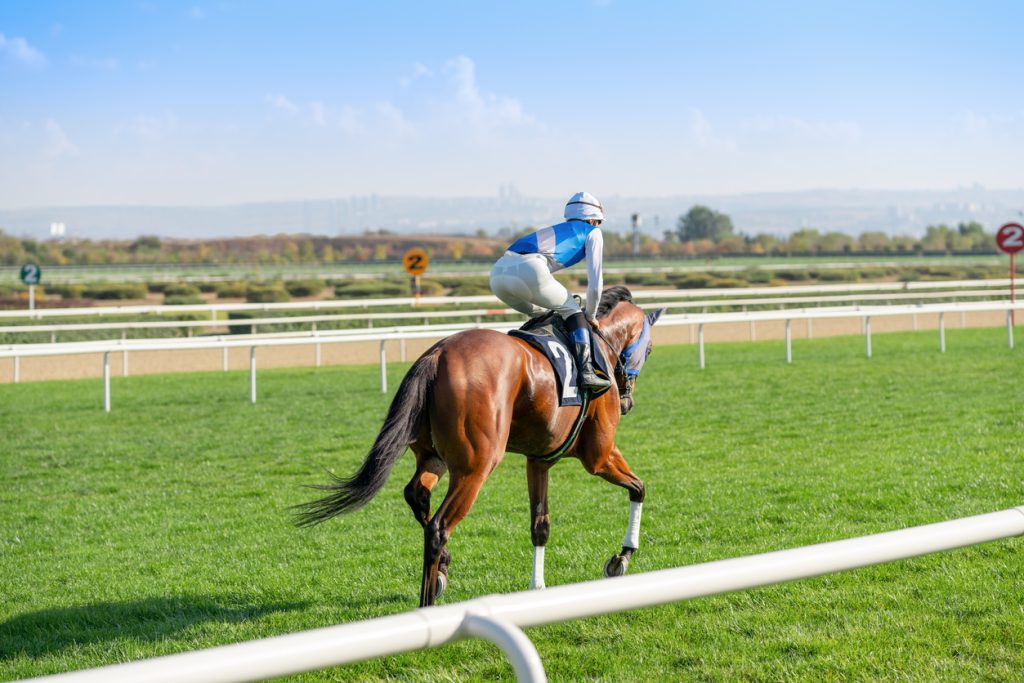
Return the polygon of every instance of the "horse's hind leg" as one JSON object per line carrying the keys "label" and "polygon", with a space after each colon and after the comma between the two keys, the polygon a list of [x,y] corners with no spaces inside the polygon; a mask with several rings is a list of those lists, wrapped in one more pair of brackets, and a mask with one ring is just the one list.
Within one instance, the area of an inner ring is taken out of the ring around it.
{"label": "horse's hind leg", "polygon": [[[416,458],[416,471],[404,490],[404,496],[418,523],[425,528],[430,521],[430,506],[431,492],[439,480],[447,471],[447,467],[436,451],[429,447],[414,442],[411,446]],[[446,548],[442,551],[439,565],[438,584],[435,591],[438,596],[443,593],[447,584],[447,578],[450,554]]]}
{"label": "horse's hind leg", "polygon": [[424,529],[424,560],[420,607],[433,605],[438,595],[437,591],[441,562],[446,552],[446,544],[456,525],[465,517],[475,500],[480,489],[492,468],[463,475],[452,473],[448,492],[444,500],[433,517]]}

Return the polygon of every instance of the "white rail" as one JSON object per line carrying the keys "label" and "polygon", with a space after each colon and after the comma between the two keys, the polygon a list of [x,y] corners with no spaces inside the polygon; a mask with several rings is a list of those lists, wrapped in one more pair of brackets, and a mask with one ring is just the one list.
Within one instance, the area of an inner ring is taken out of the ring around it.
{"label": "white rail", "polygon": [[538,654],[520,628],[555,623],[731,592],[879,564],[1016,536],[1024,535],[1024,506],[1001,511],[861,537],[671,569],[512,594],[494,595],[447,606],[427,608],[370,620],[129,663],[35,679],[55,683],[166,683],[186,680],[192,683],[236,683],[283,676],[399,653],[436,647],[464,638],[482,638],[495,643],[509,655],[519,681],[537,682],[546,680]]}
{"label": "white rail", "polygon": [[[250,347],[250,400],[256,402],[256,347],[272,346],[315,345],[318,364],[320,345],[330,343],[378,342],[380,346],[381,392],[387,392],[386,357],[385,343],[389,341],[405,342],[410,339],[436,339],[469,328],[486,328],[505,332],[517,326],[513,323],[496,322],[471,325],[459,324],[381,328],[373,330],[337,330],[267,335],[238,335],[211,337],[160,339],[137,339],[76,342],[53,344],[25,344],[0,346],[0,358],[13,358],[13,377],[15,384],[20,380],[20,358],[84,354],[103,354],[104,409],[108,413],[111,409],[109,354],[142,351],[166,351]],[[661,316],[657,326],[690,325],[696,329],[699,367],[705,369],[704,325],[744,322],[786,321],[786,363],[793,361],[790,321],[836,318],[862,318],[867,356],[872,357],[870,318],[906,315],[939,315],[940,352],[945,352],[944,314],[951,311],[960,313],[998,311],[1006,311],[1007,344],[1011,350],[1014,346],[1013,311],[1024,309],[1024,302],[975,302],[971,303],[862,307],[794,309],[710,314],[670,314]]]}
{"label": "white rail", "polygon": [[[32,311],[0,311],[0,318],[21,318],[40,319],[51,317],[128,314],[133,315],[190,312],[200,312],[215,316],[220,312],[245,311],[329,310],[343,308],[360,308],[392,306],[471,304],[491,304],[504,307],[495,297],[490,295],[453,297],[421,297],[418,303],[413,297],[394,298],[273,303],[222,303],[166,306],[159,305],[40,309]],[[801,294],[855,292],[888,292],[952,289],[972,289],[1010,286],[1010,279],[991,279],[987,280],[938,281],[820,285],[772,287],[636,291],[637,299],[685,299],[735,296],[739,291],[745,296],[779,295],[783,293]]]}
{"label": "white rail", "polygon": [[[315,332],[318,323],[359,320],[368,322],[366,328],[352,328],[358,332],[372,328],[374,320],[402,320],[415,319],[428,320],[459,317],[481,318],[519,314],[516,310],[507,308],[491,308],[442,311],[399,311],[388,313],[367,313],[330,315],[284,316],[245,319],[177,320],[119,322],[16,325],[0,326],[0,333],[21,334],[47,332],[51,333],[51,343],[56,343],[56,334],[66,332],[110,330],[120,330],[125,338],[128,330],[186,328],[190,333],[193,328],[250,327],[271,327],[277,325],[310,323]],[[921,300],[945,298],[962,299],[989,297],[1009,297],[1009,289],[985,289],[969,291],[920,292],[916,293],[896,292],[881,294],[849,294],[826,296],[798,296],[762,298],[716,299],[646,303],[640,304],[646,308],[665,307],[673,309],[722,307],[818,305],[852,302]],[[644,299],[644,292],[638,292],[634,295],[637,300]]]}

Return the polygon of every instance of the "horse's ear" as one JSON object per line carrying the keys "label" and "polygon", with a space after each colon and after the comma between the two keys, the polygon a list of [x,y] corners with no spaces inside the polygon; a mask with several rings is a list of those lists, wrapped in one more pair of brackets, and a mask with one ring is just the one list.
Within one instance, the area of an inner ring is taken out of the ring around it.
{"label": "horse's ear", "polygon": [[653,326],[660,317],[668,309],[664,308],[660,308],[653,312],[646,315],[649,324]]}

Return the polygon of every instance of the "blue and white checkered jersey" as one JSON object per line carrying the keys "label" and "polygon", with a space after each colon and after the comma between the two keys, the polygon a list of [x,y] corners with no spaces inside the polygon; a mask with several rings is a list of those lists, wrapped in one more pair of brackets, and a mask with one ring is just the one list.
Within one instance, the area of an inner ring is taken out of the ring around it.
{"label": "blue and white checkered jersey", "polygon": [[520,238],[508,247],[509,251],[522,254],[538,253],[545,256],[552,273],[571,266],[586,258],[588,275],[587,304],[588,312],[593,315],[601,295],[603,275],[602,269],[603,235],[600,228],[583,221],[572,220],[542,229]]}

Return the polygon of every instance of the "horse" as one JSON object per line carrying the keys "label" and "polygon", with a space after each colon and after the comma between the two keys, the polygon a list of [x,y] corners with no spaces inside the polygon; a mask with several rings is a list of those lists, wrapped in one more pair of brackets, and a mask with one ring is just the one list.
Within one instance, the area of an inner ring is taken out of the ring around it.
{"label": "horse", "polygon": [[[544,588],[544,550],[550,531],[548,504],[548,472],[559,457],[577,457],[587,471],[627,490],[630,502],[628,526],[621,550],[605,563],[605,576],[620,576],[626,572],[630,559],[638,548],[641,511],[645,493],[644,484],[631,470],[614,440],[619,419],[633,408],[635,381],[652,347],[649,329],[665,309],[647,315],[633,301],[631,292],[622,285],[605,289],[592,325],[595,336],[594,348],[613,366],[616,392],[610,390],[583,403],[583,407],[559,407],[556,375],[545,356],[522,339],[487,329],[464,330],[439,341],[418,358],[403,379],[368,456],[353,476],[310,487],[329,492],[325,497],[297,506],[296,524],[309,527],[366,505],[383,487],[393,466],[408,446],[416,456],[415,472],[403,494],[424,534],[424,544],[420,607],[431,606],[446,587],[451,554],[446,547],[456,526],[466,517],[486,479],[509,452],[525,455],[531,515],[531,536],[534,548],[531,589]],[[449,476],[448,492],[434,514],[430,513],[431,491],[446,472]]]}

